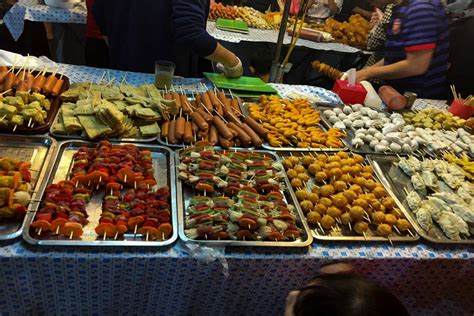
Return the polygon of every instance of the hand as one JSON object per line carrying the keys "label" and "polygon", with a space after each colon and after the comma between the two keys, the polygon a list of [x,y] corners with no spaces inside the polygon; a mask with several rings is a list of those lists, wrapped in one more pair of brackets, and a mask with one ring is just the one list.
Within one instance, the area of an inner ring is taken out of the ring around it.
{"label": "hand", "polygon": [[364,81],[370,79],[371,79],[370,74],[370,70],[369,68],[365,68],[365,69],[360,70],[356,72],[356,82]]}
{"label": "hand", "polygon": [[238,78],[242,76],[243,74],[243,68],[241,60],[237,57],[236,58],[238,61],[239,62],[235,65],[231,67],[224,66],[224,75],[228,78]]}
{"label": "hand", "polygon": [[371,29],[375,28],[376,27],[381,23],[383,16],[383,12],[379,9],[377,8],[372,14],[372,16],[370,21],[370,25]]}

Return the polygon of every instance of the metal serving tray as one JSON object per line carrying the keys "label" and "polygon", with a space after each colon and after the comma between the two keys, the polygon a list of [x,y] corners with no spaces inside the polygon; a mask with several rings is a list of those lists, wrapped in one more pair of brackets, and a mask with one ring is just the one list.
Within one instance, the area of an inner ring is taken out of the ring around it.
{"label": "metal serving tray", "polygon": [[[288,151],[295,152],[336,152],[348,150],[347,144],[343,138],[343,142],[346,147],[338,148],[308,148],[286,147],[272,147],[268,142],[264,141],[262,147],[268,150],[278,152],[290,152]],[[331,126],[327,124],[324,120],[322,120],[318,127],[322,129],[325,133]],[[244,115],[249,115],[248,107],[250,103],[242,103],[242,111]],[[321,113],[321,118],[323,116]]]}
{"label": "metal serving tray", "polygon": [[[49,131],[51,135],[57,139],[70,140],[83,140],[92,142],[96,141],[105,140],[103,139],[90,140],[85,136],[84,131],[74,133],[62,134],[55,133],[52,128],[59,119],[60,110],[59,112],[58,110],[51,125]],[[153,137],[145,138],[127,138],[119,139],[115,138],[105,139],[106,140],[113,142],[124,142],[147,143],[154,142],[158,136]]]}
{"label": "metal serving tray", "polygon": [[[390,239],[376,235],[373,229],[375,225],[369,224],[369,229],[366,233],[366,237],[357,235],[355,232],[350,230],[344,225],[339,225],[341,229],[340,231],[330,231],[330,235],[326,235],[322,234],[321,228],[315,225],[311,225],[310,228],[314,238],[318,240],[331,241],[366,241],[371,242],[378,241],[391,242],[395,241],[400,242],[411,242],[419,240],[419,235],[412,236],[408,232],[401,235],[393,233],[390,235]],[[384,183],[375,175],[375,180],[381,183],[392,198],[396,199]],[[405,208],[402,206],[397,204],[404,216],[409,220],[406,214]],[[290,154],[294,156],[301,156],[305,153],[298,152]],[[332,155],[336,153],[332,152],[324,152],[316,154],[323,154]],[[314,178],[310,176],[309,185],[314,184]],[[296,196],[292,187],[290,186],[290,190],[293,196]],[[281,158],[284,159],[290,157],[286,155]],[[370,162],[369,161],[366,156],[366,162]],[[324,231],[326,234],[327,230]]]}
{"label": "metal serving tray", "polygon": [[[197,194],[193,191],[190,187],[186,185],[176,176],[176,180],[178,207],[179,235],[182,240],[186,242],[195,243],[208,246],[244,246],[267,247],[307,247],[313,242],[313,238],[309,228],[305,220],[303,220],[304,216],[295,196],[292,190],[284,190],[285,199],[288,204],[296,207],[296,223],[299,229],[303,229],[302,237],[294,241],[251,241],[229,240],[196,240],[188,238],[185,233],[185,218],[190,199]],[[263,150],[235,150],[241,152],[257,152],[266,154],[274,158],[275,162],[281,160],[277,154]],[[181,150],[177,150],[175,153],[175,167],[177,168],[180,162],[179,155]],[[285,172],[284,185],[288,188],[290,184]]]}
{"label": "metal serving tray", "polygon": [[[12,136],[0,135],[0,156],[4,157],[8,157],[31,162],[31,167],[30,172],[32,176],[32,201],[37,199],[38,193],[42,185],[43,179],[48,173],[50,167],[50,163],[57,145],[55,140],[46,136]],[[26,225],[27,221],[28,213],[23,220],[2,220],[0,223],[0,240],[7,240],[15,238],[21,235]],[[31,201],[28,207],[28,210],[34,209],[36,203]]]}
{"label": "metal serving tray", "polygon": [[[419,235],[425,239],[433,243],[456,244],[474,244],[474,236],[471,235],[470,239],[454,240],[447,238],[439,226],[434,221],[432,228],[427,232],[419,225],[415,215],[406,202],[407,193],[406,195],[404,188],[409,192],[414,190],[409,177],[396,165],[399,161],[399,158],[395,156],[378,156],[369,156],[369,160],[378,176],[384,185],[392,194],[398,205],[403,207],[404,212],[411,223]],[[423,199],[426,197],[419,195]]]}
{"label": "metal serving tray", "polygon": [[[57,235],[47,236],[38,236],[34,230],[29,227],[34,220],[36,212],[41,204],[37,203],[36,208],[28,216],[26,220],[26,229],[24,230],[23,237],[26,241],[32,244],[54,246],[156,246],[166,246],[171,244],[177,239],[178,235],[176,196],[174,159],[172,151],[165,147],[153,145],[137,144],[137,148],[146,149],[151,151],[155,178],[158,183],[157,188],[166,185],[170,186],[171,204],[171,210],[173,233],[171,237],[164,241],[145,241],[143,234],[125,234],[120,238],[116,240],[109,238],[104,240],[96,235],[95,230],[102,212],[102,207],[103,189],[97,193],[92,195],[92,199],[87,206],[88,217],[89,223],[83,228],[84,232],[81,240],[75,239],[70,240],[61,238]],[[55,159],[48,177],[45,181],[38,195],[38,200],[41,200],[47,186],[52,183],[67,179],[69,171],[72,166],[72,160],[74,153],[82,146],[94,147],[98,144],[84,141],[64,141],[59,144],[55,155]],[[112,143],[118,145],[121,143]]]}

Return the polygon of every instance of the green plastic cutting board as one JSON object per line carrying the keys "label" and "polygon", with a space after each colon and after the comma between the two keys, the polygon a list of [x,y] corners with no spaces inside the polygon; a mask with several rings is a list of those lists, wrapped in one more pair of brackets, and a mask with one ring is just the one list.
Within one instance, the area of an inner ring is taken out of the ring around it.
{"label": "green plastic cutting board", "polygon": [[234,31],[244,33],[249,33],[249,29],[247,23],[243,21],[236,20],[232,20],[219,18],[216,22],[216,27],[223,30],[230,31]]}
{"label": "green plastic cutting board", "polygon": [[204,75],[219,88],[247,91],[266,93],[277,93],[277,91],[268,85],[263,81],[259,78],[255,77],[242,77],[235,79],[227,79],[223,74],[209,73],[204,72]]}

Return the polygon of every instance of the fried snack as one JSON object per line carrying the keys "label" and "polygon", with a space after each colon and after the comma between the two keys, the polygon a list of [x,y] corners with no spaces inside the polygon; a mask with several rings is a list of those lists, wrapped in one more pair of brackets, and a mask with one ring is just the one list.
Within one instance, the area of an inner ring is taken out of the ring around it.
{"label": "fried snack", "polygon": [[336,41],[348,44],[354,44],[362,46],[367,46],[367,40],[370,29],[369,22],[359,15],[357,14],[350,17],[348,21],[342,22],[329,18],[326,20],[324,25],[319,25],[312,27],[317,30],[324,31],[329,33],[333,36]]}
{"label": "fried snack", "polygon": [[312,68],[316,70],[330,78],[330,79],[335,80],[339,79],[343,76],[343,72],[339,71],[339,70],[328,65],[317,60],[316,60],[312,62]]}
{"label": "fried snack", "polygon": [[[397,207],[394,200],[388,196],[383,186],[373,178],[374,169],[366,164],[363,156],[343,152],[332,155],[322,154],[313,154],[301,156],[291,156],[284,159],[282,163],[292,184],[300,206],[310,224],[320,233],[324,230],[328,235],[332,231],[339,233],[340,225],[344,225],[346,231],[350,230],[356,235],[364,235],[368,229],[371,233],[383,237],[388,237],[392,234],[411,234],[411,226]],[[354,177],[348,176],[350,172],[360,173],[363,171],[371,176],[366,178],[359,176]],[[301,174],[306,174],[310,179],[305,184],[301,179]],[[346,167],[343,171],[336,166],[342,164]],[[319,165],[318,172],[314,172],[315,165]],[[334,172],[335,168],[342,172]]]}
{"label": "fried snack", "polygon": [[308,100],[304,99],[287,100],[279,98],[275,96],[261,96],[260,101],[261,106],[252,103],[249,107],[250,116],[256,120],[262,122],[262,126],[269,131],[267,139],[271,146],[276,147],[320,148],[343,148],[344,144],[341,139],[346,136],[340,129],[332,128],[325,132],[318,125],[321,119],[320,112],[314,109]]}

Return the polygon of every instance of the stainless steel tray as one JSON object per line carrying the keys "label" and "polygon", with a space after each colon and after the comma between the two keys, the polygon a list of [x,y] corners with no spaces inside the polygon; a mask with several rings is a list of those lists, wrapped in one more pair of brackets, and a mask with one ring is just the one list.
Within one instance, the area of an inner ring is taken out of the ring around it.
{"label": "stainless steel tray", "polygon": [[[330,231],[332,235],[323,235],[320,227],[314,226],[313,230],[311,226],[311,231],[315,239],[327,241],[344,241],[383,242],[413,242],[420,239],[418,235],[414,234],[414,236],[410,235],[408,232],[402,235],[394,234],[390,235],[390,239],[376,235],[373,230],[371,224],[369,224],[369,229],[367,232],[365,237],[357,235],[354,231],[349,230],[345,225],[340,225],[342,231]],[[375,180],[381,183],[392,198],[396,199],[388,186],[374,173]],[[405,217],[411,222],[407,215],[407,213],[404,206],[397,203],[398,206]],[[329,156],[335,152],[324,152],[316,154],[328,154]],[[290,190],[293,196],[296,196],[292,187],[290,186]],[[314,178],[310,176],[311,178],[309,183],[314,183]],[[296,156],[304,154],[302,153],[293,153]],[[367,156],[366,158],[366,162],[370,162]]]}
{"label": "stainless steel tray", "polygon": [[[94,140],[90,140],[84,135],[84,131],[74,133],[64,134],[59,134],[54,132],[53,129],[54,124],[58,121],[60,113],[60,109],[56,115],[50,129],[50,134],[57,139],[68,140],[76,140],[95,141],[104,140],[102,139]],[[113,142],[128,142],[147,143],[154,142],[158,137],[158,135],[154,137],[144,138],[124,138],[118,139],[116,138],[104,139]]]}
{"label": "stainless steel tray", "polygon": [[[262,146],[262,148],[272,151],[279,152],[286,152],[290,151],[295,152],[335,152],[348,150],[347,143],[343,140],[344,145],[345,143],[345,147],[339,148],[308,148],[286,147],[272,147],[269,143],[265,141]],[[327,131],[331,126],[327,124],[324,120],[322,120],[318,127],[320,127],[323,131]],[[248,107],[249,103],[243,103],[241,107],[244,115],[249,115]],[[323,116],[321,113],[321,118]]]}
{"label": "stainless steel tray", "polygon": [[[283,191],[287,203],[296,207],[296,214],[297,216],[296,223],[299,228],[303,230],[302,237],[294,241],[251,241],[229,240],[196,240],[188,238],[185,233],[185,218],[190,199],[195,196],[195,192],[190,188],[182,183],[180,179],[176,177],[177,196],[178,206],[179,235],[182,240],[186,242],[195,243],[208,246],[243,246],[266,247],[307,247],[313,242],[313,238],[309,228],[305,220],[303,220],[304,216],[300,207],[292,190],[287,189]],[[248,151],[264,153],[273,157],[275,161],[281,160],[277,154],[263,150],[235,150],[242,152],[250,152]],[[175,152],[175,167],[179,166],[179,157],[180,149]],[[291,186],[285,172],[285,177],[284,181],[287,188]]]}
{"label": "stainless steel tray", "polygon": [[[42,185],[43,179],[48,173],[53,155],[57,145],[55,140],[46,136],[20,136],[0,135],[0,156],[13,158],[25,161],[31,161],[31,167],[30,172],[32,176],[32,200],[38,199],[38,192]],[[7,240],[15,238],[21,235],[27,223],[28,212],[22,220],[6,220],[0,222],[0,240]],[[28,211],[34,208],[36,203],[31,201],[28,207]]]}
{"label": "stainless steel tray", "polygon": [[[175,178],[175,173],[173,152],[167,148],[161,146],[144,144],[136,144],[137,147],[151,151],[155,178],[158,183],[158,187],[166,185],[170,186],[171,204],[171,210],[173,233],[171,237],[164,241],[145,241],[144,235],[138,234],[124,234],[122,239],[115,240],[98,238],[95,232],[102,210],[102,200],[103,192],[93,195],[91,200],[87,206],[88,217],[89,223],[83,228],[84,232],[81,240],[75,240],[63,239],[58,236],[38,236],[34,230],[30,229],[30,225],[34,220],[36,212],[39,208],[40,203],[37,203],[36,208],[29,214],[26,220],[26,228],[23,233],[23,238],[28,242],[32,244],[54,246],[154,246],[166,246],[171,244],[177,239],[178,235],[176,195]],[[98,144],[84,141],[65,141],[60,143],[56,152],[49,176],[44,182],[40,192],[38,192],[38,200],[41,200],[47,185],[66,179],[70,170],[73,156],[76,151],[83,146],[94,147]],[[119,143],[112,143],[115,145],[121,144]]]}
{"label": "stainless steel tray", "polygon": [[399,158],[395,156],[378,156],[369,156],[369,160],[375,171],[386,188],[394,194],[392,194],[398,205],[403,206],[404,212],[415,229],[420,236],[429,241],[434,243],[457,244],[474,244],[474,236],[471,235],[470,239],[458,240],[451,240],[447,238],[439,226],[435,223],[427,233],[418,223],[415,215],[408,206],[406,199],[407,195],[404,189],[405,187],[409,192],[414,190],[409,177],[395,164],[399,162]]}

